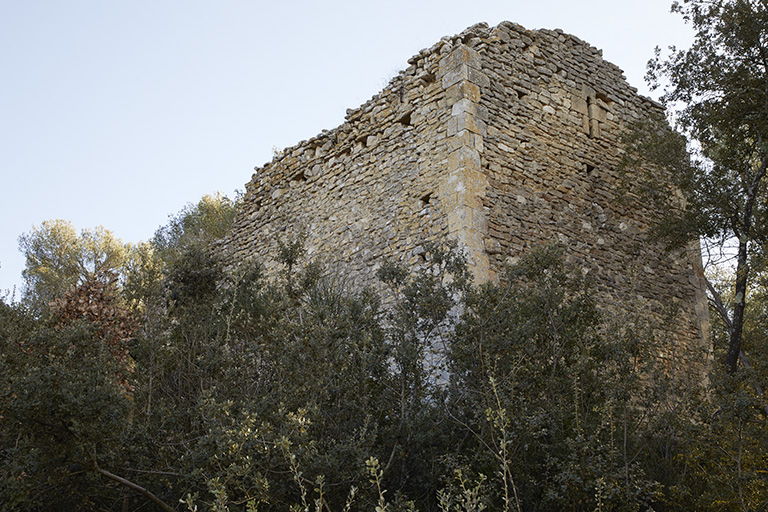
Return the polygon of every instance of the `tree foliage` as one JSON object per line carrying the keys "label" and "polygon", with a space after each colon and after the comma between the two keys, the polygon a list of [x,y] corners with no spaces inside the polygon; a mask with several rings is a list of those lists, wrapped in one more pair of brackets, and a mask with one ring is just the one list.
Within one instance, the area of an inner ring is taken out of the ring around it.
{"label": "tree foliage", "polygon": [[221,194],[216,194],[203,196],[196,204],[189,203],[178,213],[170,218],[167,224],[157,230],[152,240],[152,247],[167,264],[184,251],[193,247],[206,248],[226,235],[231,227],[238,207],[239,199],[233,200]]}
{"label": "tree foliage", "polygon": [[[0,500],[7,510],[80,509],[84,510],[97,509],[115,496],[112,490],[94,484],[96,467],[115,465],[121,451],[123,434],[128,430],[132,405],[121,377],[126,367],[105,345],[96,327],[86,322],[75,322],[59,328],[39,327],[29,330],[5,330],[10,326],[4,321],[0,367],[0,437],[2,444]],[[13,307],[5,307],[4,315],[14,315]]]}
{"label": "tree foliage", "polygon": [[[729,328],[729,346],[724,362],[733,373],[740,357],[749,280],[752,276],[755,257],[761,254],[768,237],[768,194],[765,177],[768,170],[768,5],[762,0],[687,0],[673,3],[673,11],[681,14],[695,31],[694,43],[687,49],[673,49],[663,58],[658,50],[656,58],[649,63],[648,78],[652,85],[663,88],[662,103],[673,109],[672,120],[687,140],[692,158],[688,159],[683,140],[671,137],[666,140],[652,137],[639,141],[635,149],[671,177],[684,195],[687,204],[684,212],[675,211],[672,221],[666,223],[668,234],[681,240],[697,240],[701,237],[720,243],[734,239],[736,247],[734,289],[732,310],[717,308]],[[664,147],[676,148],[665,152]]]}
{"label": "tree foliage", "polygon": [[[10,510],[39,510],[61,505],[66,508],[140,510],[149,504],[166,510],[285,510],[315,508],[326,510],[496,510],[683,510],[697,503],[691,488],[706,480],[681,476],[680,465],[699,464],[703,471],[712,471],[704,456],[692,457],[682,450],[687,417],[680,411],[671,419],[665,372],[659,370],[653,394],[640,392],[654,369],[654,337],[606,324],[593,305],[590,283],[566,265],[555,248],[535,252],[507,271],[500,283],[473,287],[463,254],[454,246],[431,246],[422,269],[413,274],[394,262],[381,266],[382,291],[352,288],[298,256],[280,277],[269,279],[255,262],[227,271],[213,254],[196,247],[163,268],[154,314],[134,318],[104,279],[82,285],[58,300],[59,319],[46,324],[27,315],[22,306],[3,305],[0,326],[3,392],[0,398],[0,499]],[[690,401],[684,414],[698,414]]]}
{"label": "tree foliage", "polygon": [[[642,163],[650,172],[633,177],[638,190],[666,215],[656,231],[674,245],[702,239],[707,255],[720,256],[731,253],[731,261],[719,269],[713,268],[706,277],[713,316],[713,354],[722,364],[709,375],[707,400],[697,405],[700,420],[693,424],[677,426],[683,434],[676,442],[683,447],[685,466],[675,471],[686,471],[687,479],[671,486],[676,497],[671,502],[701,509],[756,510],[766,507],[766,459],[765,432],[768,408],[764,392],[768,379],[765,369],[766,339],[763,332],[765,299],[762,283],[766,272],[765,257],[767,209],[766,173],[768,165],[768,4],[761,0],[688,0],[673,3],[673,11],[681,15],[695,30],[694,42],[689,49],[673,49],[665,56],[658,49],[656,58],[649,63],[648,80],[652,85],[663,89],[662,101],[669,110],[670,120],[680,132],[671,132],[663,120],[652,120],[627,137],[629,168]],[[678,189],[683,201],[668,187],[670,182]]]}
{"label": "tree foliage", "polygon": [[90,279],[112,272],[121,273],[129,257],[130,246],[121,242],[114,234],[102,227],[82,230],[79,234],[71,223],[63,220],[44,221],[44,223],[19,237],[20,248],[26,259],[26,266],[22,273],[25,280],[24,297],[34,311],[40,314],[47,312],[51,303],[69,289],[84,283]]}

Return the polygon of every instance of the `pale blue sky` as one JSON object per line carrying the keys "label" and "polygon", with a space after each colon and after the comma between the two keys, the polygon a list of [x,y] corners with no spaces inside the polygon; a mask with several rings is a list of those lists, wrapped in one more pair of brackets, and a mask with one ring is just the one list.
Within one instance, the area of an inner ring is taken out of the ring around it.
{"label": "pale blue sky", "polygon": [[273,146],[286,147],[341,124],[347,108],[357,107],[379,91],[419,50],[482,20],[493,26],[506,19],[530,28],[561,28],[604,50],[604,57],[624,69],[630,83],[648,95],[643,82],[644,66],[656,45],[688,45],[690,32],[677,15],[669,14],[670,0],[524,0],[477,0],[297,1],[267,2],[252,0],[0,0],[0,174],[3,183],[0,209],[0,291],[20,285],[24,260],[18,250],[17,237],[47,219],[67,219],[79,229],[102,225],[127,242],[146,240],[174,213],[205,194],[220,191],[230,196],[250,179],[254,166],[270,161]]}

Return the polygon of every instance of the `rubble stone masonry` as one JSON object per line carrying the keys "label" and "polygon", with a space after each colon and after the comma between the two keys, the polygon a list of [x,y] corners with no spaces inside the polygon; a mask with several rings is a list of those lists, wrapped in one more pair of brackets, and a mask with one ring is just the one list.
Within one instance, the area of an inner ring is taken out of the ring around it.
{"label": "rubble stone masonry", "polygon": [[630,191],[617,200],[621,154],[620,133],[632,123],[663,109],[628,85],[620,69],[602,59],[601,51],[560,30],[530,30],[506,21],[492,28],[480,23],[458,35],[445,38],[411,58],[408,65],[380,94],[348,113],[344,124],[285,150],[257,171],[246,187],[244,206],[224,247],[233,262],[255,258],[274,272],[277,240],[302,231],[307,234],[306,247],[310,256],[347,277],[354,284],[371,284],[383,257],[395,257],[417,267],[424,259],[424,243],[456,238],[466,251],[477,281],[494,280],[503,266],[536,247],[556,243],[565,248],[567,259],[595,280],[600,305],[607,310],[661,320],[674,305],[678,310],[674,330],[677,342],[669,345],[665,358],[696,358],[708,345],[708,315],[698,248],[669,253],[646,239],[649,227],[658,216]]}

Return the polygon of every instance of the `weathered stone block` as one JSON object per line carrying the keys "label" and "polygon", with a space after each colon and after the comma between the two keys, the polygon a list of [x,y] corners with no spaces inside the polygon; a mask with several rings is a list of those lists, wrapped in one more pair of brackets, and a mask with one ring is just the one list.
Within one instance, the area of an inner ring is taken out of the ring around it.
{"label": "weathered stone block", "polygon": [[466,98],[476,104],[480,99],[480,88],[478,85],[468,82],[463,81],[449,86],[446,92],[446,98],[449,105],[453,105],[460,100]]}
{"label": "weathered stone block", "polygon": [[448,135],[453,136],[461,132],[466,130],[484,137],[487,133],[487,126],[485,122],[469,114],[462,114],[452,118],[448,124]]}
{"label": "weathered stone block", "polygon": [[488,76],[483,72],[475,68],[469,67],[467,80],[470,82],[475,84],[482,88],[486,88],[490,86],[490,80]]}
{"label": "weathered stone block", "polygon": [[451,113],[454,116],[458,116],[465,113],[474,114],[476,107],[476,103],[471,100],[467,98],[465,98],[458,101],[452,106]]}
{"label": "weathered stone block", "polygon": [[457,68],[463,65],[468,65],[476,68],[480,68],[480,59],[477,51],[470,47],[462,44],[452,50],[448,57],[440,61],[440,72],[443,73],[451,69]]}
{"label": "weathered stone block", "polygon": [[448,169],[451,170],[468,168],[471,169],[480,169],[480,155],[477,150],[466,147],[463,147],[452,152],[448,156]]}
{"label": "weathered stone block", "polygon": [[597,120],[601,122],[607,122],[606,115],[606,111],[597,104],[590,104],[589,106],[588,115],[592,118]]}
{"label": "weathered stone block", "polygon": [[453,85],[467,80],[469,76],[469,69],[467,65],[464,64],[458,67],[449,69],[442,75],[441,81],[443,89],[446,89]]}
{"label": "weathered stone block", "polygon": [[478,153],[482,153],[484,148],[482,136],[469,130],[466,130],[458,132],[447,140],[447,148],[451,151],[461,148],[468,148],[476,150]]}

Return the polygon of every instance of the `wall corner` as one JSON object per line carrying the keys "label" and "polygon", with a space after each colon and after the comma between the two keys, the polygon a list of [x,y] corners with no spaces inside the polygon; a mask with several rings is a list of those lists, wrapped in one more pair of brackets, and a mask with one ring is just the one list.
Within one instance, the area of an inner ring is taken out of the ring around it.
{"label": "wall corner", "polygon": [[448,157],[445,171],[439,186],[439,194],[447,219],[449,237],[457,240],[467,254],[470,269],[477,282],[484,282],[494,278],[485,244],[488,227],[487,215],[484,210],[484,201],[489,183],[481,167],[481,154],[483,150],[483,140],[487,132],[486,117],[479,103],[482,88],[489,86],[489,79],[482,71],[480,57],[474,49],[462,44],[454,48],[440,63],[438,77],[445,92],[446,104],[450,111],[447,132]]}

